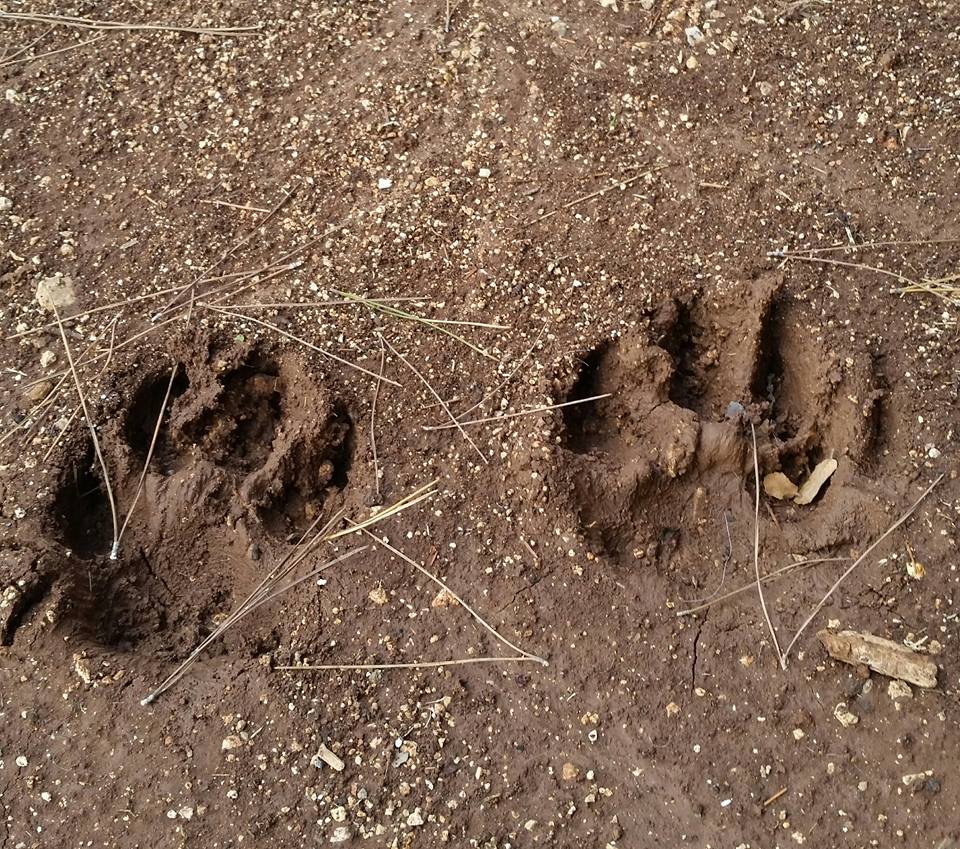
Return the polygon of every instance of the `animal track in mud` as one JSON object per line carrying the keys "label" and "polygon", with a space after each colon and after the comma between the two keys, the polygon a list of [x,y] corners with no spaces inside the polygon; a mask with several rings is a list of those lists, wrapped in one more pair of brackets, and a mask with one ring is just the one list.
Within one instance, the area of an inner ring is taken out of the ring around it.
{"label": "animal track in mud", "polygon": [[62,472],[51,508],[53,533],[67,547],[84,559],[109,551],[112,536],[111,513],[102,476],[90,435],[85,431],[82,436],[74,445],[69,447],[75,455]]}
{"label": "animal track in mud", "polygon": [[756,280],[720,303],[701,299],[667,303],[653,316],[647,332],[604,342],[581,356],[564,401],[611,392],[611,397],[564,409],[564,446],[575,455],[573,487],[584,530],[614,555],[669,556],[682,529],[745,501],[753,486],[749,427],[724,415],[731,401],[742,402],[756,422],[762,472],[783,470],[795,480],[805,477],[819,460],[829,457],[848,460],[847,468],[869,469],[882,435],[880,403],[885,391],[874,358],[849,359],[829,350],[801,305],[782,296],[777,276]]}
{"label": "animal track in mud", "polygon": [[[157,420],[163,410],[164,414],[153,455],[160,465],[166,466],[169,459],[170,447],[168,437],[168,425],[173,405],[187,390],[190,384],[183,364],[178,362],[171,386],[169,372],[159,371],[146,377],[134,393],[126,414],[124,436],[135,457],[142,463],[146,460],[157,426]],[[167,399],[168,386],[171,390]],[[164,399],[168,402],[164,408]]]}
{"label": "animal track in mud", "polygon": [[[113,528],[101,473],[88,433],[77,430],[63,450],[67,458],[43,525],[68,550],[43,587],[60,592],[62,619],[84,638],[109,646],[130,646],[152,635],[185,649],[210,629],[211,620],[257,582],[259,552],[302,532],[316,516],[331,514],[343,501],[353,467],[356,438],[348,405],[292,355],[274,357],[258,349],[217,352],[178,367],[141,496],[116,561],[108,560]],[[170,380],[170,370],[162,368],[143,377],[132,372],[116,381],[132,399],[127,413],[98,431],[122,521],[133,499]]]}
{"label": "animal track in mud", "polygon": [[184,428],[184,435],[215,463],[239,474],[247,474],[261,468],[268,460],[282,415],[283,390],[277,362],[254,354],[245,362],[227,371],[219,380],[220,386],[215,402],[203,409],[198,417]]}

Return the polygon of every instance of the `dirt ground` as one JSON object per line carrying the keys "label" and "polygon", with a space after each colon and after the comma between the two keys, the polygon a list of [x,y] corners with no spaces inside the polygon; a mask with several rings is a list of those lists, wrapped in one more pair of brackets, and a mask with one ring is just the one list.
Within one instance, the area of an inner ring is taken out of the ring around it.
{"label": "dirt ground", "polygon": [[[942,0],[749,2],[658,0],[187,3],[89,2],[67,8],[9,1],[0,10],[0,274],[3,345],[0,489],[0,847],[605,847],[955,847],[960,845],[960,575],[957,556],[960,303],[948,277],[960,271],[960,5]],[[937,688],[915,688],[829,658],[815,635],[821,628],[863,630],[909,647],[938,666]],[[323,536],[289,575],[310,576],[233,622],[227,616],[310,540],[317,522],[363,522],[434,481],[426,498],[359,533]],[[837,470],[807,506],[757,493],[757,478],[780,470],[797,484],[831,458]],[[258,27],[241,33],[82,27],[76,18],[189,27]],[[216,629],[226,630],[168,690],[142,703]],[[795,642],[782,669],[778,658],[837,578],[866,553]],[[756,589],[755,527],[764,592],[772,636]],[[75,16],[73,20],[12,19],[25,12]],[[407,668],[282,669],[389,663]],[[943,475],[902,524],[870,548]]]}

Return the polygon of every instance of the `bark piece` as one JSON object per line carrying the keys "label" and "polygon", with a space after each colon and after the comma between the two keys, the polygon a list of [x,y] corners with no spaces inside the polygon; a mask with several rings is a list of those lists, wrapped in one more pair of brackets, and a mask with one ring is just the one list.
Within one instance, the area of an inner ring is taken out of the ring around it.
{"label": "bark piece", "polygon": [[936,688],[938,668],[935,663],[928,658],[892,641],[869,634],[847,630],[836,633],[826,630],[820,630],[818,637],[830,656],[837,660],[854,665],[863,664],[882,675],[926,688]]}
{"label": "bark piece", "polygon": [[803,505],[811,503],[819,493],[823,486],[836,470],[838,465],[836,459],[829,459],[820,462],[814,469],[808,479],[801,485],[798,493],[793,499],[796,504]]}

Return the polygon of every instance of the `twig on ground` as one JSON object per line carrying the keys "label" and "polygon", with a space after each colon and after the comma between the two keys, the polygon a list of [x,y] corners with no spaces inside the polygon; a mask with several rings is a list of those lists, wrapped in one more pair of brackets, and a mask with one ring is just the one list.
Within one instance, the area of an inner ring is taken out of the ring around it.
{"label": "twig on ground", "polygon": [[59,313],[55,305],[51,305],[58,324],[58,327],[80,402],[90,433],[96,456],[100,465],[111,513],[114,546],[117,546],[119,533],[117,509],[106,464],[103,456],[93,420],[88,408],[83,390],[69,346],[64,328],[59,318]]}
{"label": "twig on ground", "polygon": [[387,340],[379,333],[380,337],[390,349],[419,379],[438,402],[465,439],[480,457],[484,464],[488,463],[487,458],[466,432],[454,416],[447,404],[434,389],[421,372],[417,369]]}
{"label": "twig on ground", "polygon": [[[804,569],[824,563],[833,562],[844,562],[850,559],[846,557],[830,557],[803,560],[787,564],[763,576],[762,583],[770,583],[796,570]],[[756,580],[690,608],[678,611],[676,615],[680,617],[694,614],[742,594],[756,590]]]}
{"label": "twig on ground", "polygon": [[456,419],[451,423],[442,425],[422,426],[422,430],[431,431],[442,430],[492,422],[496,422],[521,416],[541,413],[611,397],[611,393],[602,394],[541,407],[477,419],[464,421]]}
{"label": "twig on ground", "polygon": [[383,381],[399,388],[400,384],[388,378],[379,376],[375,373],[361,366],[339,356],[283,329],[278,326],[252,316],[244,315],[232,307],[216,307],[206,302],[199,305],[210,311],[261,326],[300,344],[309,349],[341,364],[361,372],[378,381]]}
{"label": "twig on ground", "polygon": [[479,354],[496,362],[496,358],[480,347],[472,343],[460,335],[448,329],[445,325],[471,326],[486,329],[504,330],[509,328],[501,325],[477,322],[430,319],[388,305],[385,301],[363,297],[350,292],[333,289],[333,293],[367,307],[371,310],[393,317],[422,324],[454,339]]}
{"label": "twig on ground", "polygon": [[529,658],[514,656],[512,657],[482,657],[436,661],[354,664],[318,664],[286,665],[273,667],[279,671],[350,671],[373,670],[411,669],[434,668],[486,663],[527,662]]}
{"label": "twig on ground", "polygon": [[378,502],[381,496],[380,475],[377,452],[375,431],[376,429],[376,411],[379,394],[380,385],[383,378],[385,363],[385,356],[386,350],[383,338],[380,336],[380,342],[381,352],[379,374],[380,378],[375,383],[371,405],[370,437],[374,472],[374,477],[375,491]]}
{"label": "twig on ground", "polygon": [[872,272],[893,278],[908,285],[914,285],[915,281],[897,272],[861,263],[832,259],[823,257],[783,252],[777,256],[785,261],[796,261],[837,266]]}
{"label": "twig on ground", "polygon": [[763,807],[767,807],[780,798],[788,792],[788,788],[784,787],[772,795],[763,802]]}
{"label": "twig on ground", "polygon": [[666,168],[667,164],[662,164],[628,178],[619,180],[613,184],[585,195],[576,198],[551,211],[545,213],[528,221],[528,224],[538,223],[548,219],[562,211],[584,202],[594,199],[618,188],[623,189],[644,178]]}
{"label": "twig on ground", "polygon": [[905,512],[852,563],[840,576],[820,600],[795,634],[781,656],[781,666],[785,669],[788,655],[793,647],[813,620],[846,578],[894,531],[902,525],[916,510],[923,501],[941,481],[946,474],[942,473],[929,485],[909,509]]}
{"label": "twig on ground", "polygon": [[754,534],[754,560],[757,590],[760,600],[762,611],[773,641],[773,646],[779,662],[783,666],[783,658],[776,632],[768,611],[762,586],[759,563],[759,526],[760,484],[758,455],[755,428],[751,421],[751,427],[753,451],[753,459],[755,478],[755,511]]}
{"label": "twig on ground", "polygon": [[30,56],[25,56],[20,58],[7,60],[0,62],[0,68],[7,67],[17,64],[24,64],[45,58],[64,53],[87,46],[101,40],[107,36],[105,34],[101,34],[85,41]]}
{"label": "twig on ground", "polygon": [[137,30],[174,32],[218,36],[230,36],[258,32],[262,25],[239,27],[201,27],[181,26],[158,23],[123,22],[91,19],[61,15],[23,13],[0,11],[0,20],[29,23],[46,23],[51,25],[90,29],[133,31]]}
{"label": "twig on ground", "polygon": [[790,250],[777,250],[768,252],[767,256],[773,258],[784,258],[788,255],[801,254],[811,254],[836,251],[851,251],[890,246],[919,246],[939,244],[952,244],[960,242],[960,238],[944,238],[942,239],[912,240],[887,240],[856,243],[846,243],[835,245],[807,248],[797,248]]}
{"label": "twig on ground", "polygon": [[1,61],[5,64],[11,63],[16,58],[27,52],[57,28],[51,25],[37,37],[24,46],[15,51],[0,58]]}
{"label": "twig on ground", "polygon": [[[135,334],[116,344],[113,350],[118,351],[138,341],[146,336],[155,332],[165,326],[179,320],[179,316],[174,316]],[[76,364],[78,368],[91,364],[111,355],[112,351],[102,351],[86,359],[82,359]],[[51,379],[70,373],[69,368],[50,375],[38,378],[24,385],[27,388]]]}
{"label": "twig on ground", "polygon": [[[60,441],[68,431],[74,419],[80,414],[82,409],[79,403],[74,409],[64,426],[56,436],[45,455],[42,462],[46,463]],[[107,370],[111,361],[115,343],[116,324],[120,317],[118,314],[111,323],[111,332],[110,343],[105,361],[95,379],[99,380]],[[66,374],[47,397],[50,401],[49,408],[53,406],[60,388],[66,380]],[[89,351],[93,343],[87,347],[85,353]],[[38,425],[42,417],[36,421]]]}
{"label": "twig on ground", "polygon": [[432,481],[360,523],[352,523],[347,529],[336,531],[331,530],[343,517],[342,511],[334,514],[304,546],[304,542],[321,521],[319,516],[307,529],[296,544],[260,582],[254,590],[223,620],[159,686],[141,700],[141,705],[148,705],[180,680],[207,647],[222,636],[227,630],[254,610],[295,586],[327,569],[363,551],[365,547],[348,551],[328,561],[304,575],[285,584],[277,585],[290,574],[323,542],[331,542],[344,536],[358,532],[414,506],[436,494],[436,481]]}
{"label": "twig on ground", "polygon": [[174,384],[179,365],[175,363],[168,383],[148,449],[141,474],[130,506],[111,551],[110,560],[116,560],[123,535],[127,528],[141,495],[162,425],[164,416]]}
{"label": "twig on ground", "polygon": [[217,206],[227,207],[240,210],[257,212],[262,213],[269,213],[270,209],[244,204],[239,204],[218,199],[199,199],[199,203]]}

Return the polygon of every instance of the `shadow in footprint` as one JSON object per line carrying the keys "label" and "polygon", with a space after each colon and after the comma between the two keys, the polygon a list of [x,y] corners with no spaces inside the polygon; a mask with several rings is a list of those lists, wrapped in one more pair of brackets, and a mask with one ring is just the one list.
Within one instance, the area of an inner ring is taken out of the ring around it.
{"label": "shadow in footprint", "polygon": [[109,552],[112,540],[112,527],[110,506],[103,483],[101,472],[91,439],[87,435],[80,458],[69,464],[62,476],[51,508],[56,525],[55,535],[80,558],[89,559]]}

